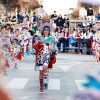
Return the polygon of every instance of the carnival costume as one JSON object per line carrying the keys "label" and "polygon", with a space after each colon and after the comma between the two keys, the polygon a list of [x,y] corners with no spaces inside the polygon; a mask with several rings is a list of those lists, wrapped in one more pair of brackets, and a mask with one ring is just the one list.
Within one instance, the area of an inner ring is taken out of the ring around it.
{"label": "carnival costume", "polygon": [[14,61],[14,68],[18,68],[17,60],[21,60],[22,58],[22,54],[20,45],[18,44],[18,40],[16,39],[14,39],[10,48],[11,58],[12,56],[12,61]]}
{"label": "carnival costume", "polygon": [[21,45],[24,50],[24,55],[28,55],[32,53],[30,53],[30,48],[31,36],[29,32],[27,31],[29,30],[26,30],[22,31],[22,33],[21,37],[22,37]]}
{"label": "carnival costume", "polygon": [[[36,60],[35,65],[35,69],[36,71],[40,71],[44,69],[43,68],[44,66],[48,66],[48,69],[51,68],[52,68],[52,63],[53,65],[56,61],[55,52],[55,45],[54,41],[55,43],[55,38],[51,35],[47,36],[49,37],[43,37],[45,36],[41,34],[40,36],[40,34],[35,36],[34,36],[33,40],[32,44],[33,42],[33,47],[36,51],[36,58],[35,58]],[[47,72],[43,73],[43,77],[44,78],[40,79],[40,92],[43,92],[43,85],[45,89],[46,88],[48,87],[49,75],[48,77],[49,71],[49,70]],[[43,33],[45,30],[49,30],[49,32],[52,32],[53,28],[47,21],[41,25],[38,29],[39,31],[40,29]]]}
{"label": "carnival costume", "polygon": [[100,63],[100,31],[97,31],[95,34],[95,36],[93,42],[92,47],[94,54],[94,56],[98,63],[99,61]]}
{"label": "carnival costume", "polygon": [[7,75],[6,70],[6,69],[10,67],[8,59],[8,53],[9,55],[8,50],[8,49],[10,45],[9,38],[8,39],[7,35],[2,34],[2,36],[0,38],[0,75]]}

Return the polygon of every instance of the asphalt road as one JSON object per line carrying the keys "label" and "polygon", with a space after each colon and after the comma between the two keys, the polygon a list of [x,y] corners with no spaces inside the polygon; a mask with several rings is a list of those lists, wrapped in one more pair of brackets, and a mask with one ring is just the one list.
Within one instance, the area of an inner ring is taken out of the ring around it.
{"label": "asphalt road", "polygon": [[86,76],[85,78],[86,73],[90,73],[92,71],[96,71],[100,69],[100,64],[98,64],[95,60],[93,56],[86,55],[82,55],[72,54],[63,53],[57,55],[57,61],[52,70],[50,70],[49,81],[49,83],[48,90],[45,90],[43,94],[40,94],[39,91],[39,84],[38,71],[35,71],[34,68],[34,57],[32,56],[27,56],[21,60],[18,64],[18,69],[13,69],[14,65],[15,64],[11,63],[11,66],[8,70],[7,68],[8,76],[4,79],[6,80],[7,88],[11,91],[13,95],[15,95],[16,100],[72,100],[74,93],[76,93],[76,91],[82,90],[84,89],[81,85],[80,83],[82,83],[86,81]]}

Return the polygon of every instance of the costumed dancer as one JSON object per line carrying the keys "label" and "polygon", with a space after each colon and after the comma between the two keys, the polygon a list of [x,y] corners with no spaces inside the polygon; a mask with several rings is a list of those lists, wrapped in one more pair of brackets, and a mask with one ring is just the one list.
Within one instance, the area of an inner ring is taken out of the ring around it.
{"label": "costumed dancer", "polygon": [[6,58],[5,60],[6,56],[6,55],[3,49],[2,41],[0,41],[1,42],[0,45],[0,100],[12,100],[10,96],[11,95],[7,93],[10,93],[4,88],[6,87],[1,84],[3,84],[2,81],[4,75],[7,75],[6,70]]}
{"label": "costumed dancer", "polygon": [[10,50],[11,55],[12,59],[14,62],[14,69],[17,69],[18,67],[17,60],[21,60],[22,56],[21,50],[20,46],[18,42],[18,39],[13,39],[13,40]]}
{"label": "costumed dancer", "polygon": [[0,65],[1,63],[0,68],[0,73],[3,75],[7,75],[6,68],[7,70],[6,63],[6,56],[5,52],[3,48],[3,46],[4,45],[0,44],[0,55],[1,61]]}
{"label": "costumed dancer", "polygon": [[23,55],[29,55],[30,53],[30,41],[31,37],[30,32],[29,32],[27,27],[23,27],[22,30],[22,42],[24,47],[23,48]]}
{"label": "costumed dancer", "polygon": [[[8,44],[9,42],[8,41],[9,39],[5,37],[9,35],[8,34],[4,34],[6,35],[4,36],[3,32],[2,35],[0,33],[0,100],[13,100],[12,97],[10,97],[11,94],[9,92],[5,87],[3,84],[4,84],[3,81],[3,76],[6,75],[7,75],[6,69],[7,69],[8,66],[9,68],[9,63],[7,59],[8,54],[7,56],[8,52],[7,54],[8,48]],[[4,33],[5,33],[5,32],[4,31]]]}
{"label": "costumed dancer", "polygon": [[4,64],[5,62],[5,65],[3,66],[1,66],[3,70],[3,72],[6,76],[7,74],[6,69],[10,67],[8,59],[9,55],[9,51],[8,53],[9,50],[8,50],[10,46],[11,43],[10,42],[9,34],[8,33],[8,29],[7,31],[6,26],[3,26],[1,32],[2,30],[0,38],[0,47],[2,58],[2,63]]}
{"label": "costumed dancer", "polygon": [[46,90],[48,87],[49,75],[48,77],[49,72],[49,68],[52,68],[52,63],[53,65],[56,61],[55,53],[53,52],[55,52],[55,48],[53,47],[55,47],[54,43],[55,41],[54,37],[50,35],[50,32],[52,32],[54,28],[50,25],[49,20],[46,16],[45,21],[44,19],[42,19],[46,22],[42,24],[38,29],[42,31],[42,33],[43,34],[34,36],[33,41],[33,47],[36,51],[36,57],[35,70],[38,71],[39,71],[39,75],[40,87],[40,93],[43,93],[43,85]]}
{"label": "costumed dancer", "polygon": [[97,31],[95,34],[95,36],[93,42],[92,47],[94,54],[94,56],[98,63],[99,61],[100,63],[100,31]]}

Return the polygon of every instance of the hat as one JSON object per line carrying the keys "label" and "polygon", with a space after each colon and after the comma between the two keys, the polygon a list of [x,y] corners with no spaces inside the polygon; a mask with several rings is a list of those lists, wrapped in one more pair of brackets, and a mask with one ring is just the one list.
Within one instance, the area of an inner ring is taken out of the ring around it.
{"label": "hat", "polygon": [[46,28],[50,29],[50,27],[48,26],[44,26],[43,29]]}
{"label": "hat", "polygon": [[27,31],[28,29],[28,27],[22,27],[22,30],[26,29]]}
{"label": "hat", "polygon": [[18,39],[14,38],[13,41],[14,42],[18,43],[19,42]]}
{"label": "hat", "polygon": [[44,28],[46,27],[50,28],[50,32],[54,31],[55,28],[49,23],[47,22],[45,23],[43,23],[38,29],[38,30],[43,31]]}

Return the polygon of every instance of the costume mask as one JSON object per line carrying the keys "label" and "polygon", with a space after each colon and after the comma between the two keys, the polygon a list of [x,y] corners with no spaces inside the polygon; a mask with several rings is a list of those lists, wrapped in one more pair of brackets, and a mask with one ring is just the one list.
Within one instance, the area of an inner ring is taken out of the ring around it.
{"label": "costume mask", "polygon": [[50,27],[47,26],[43,28],[43,31],[50,32]]}

